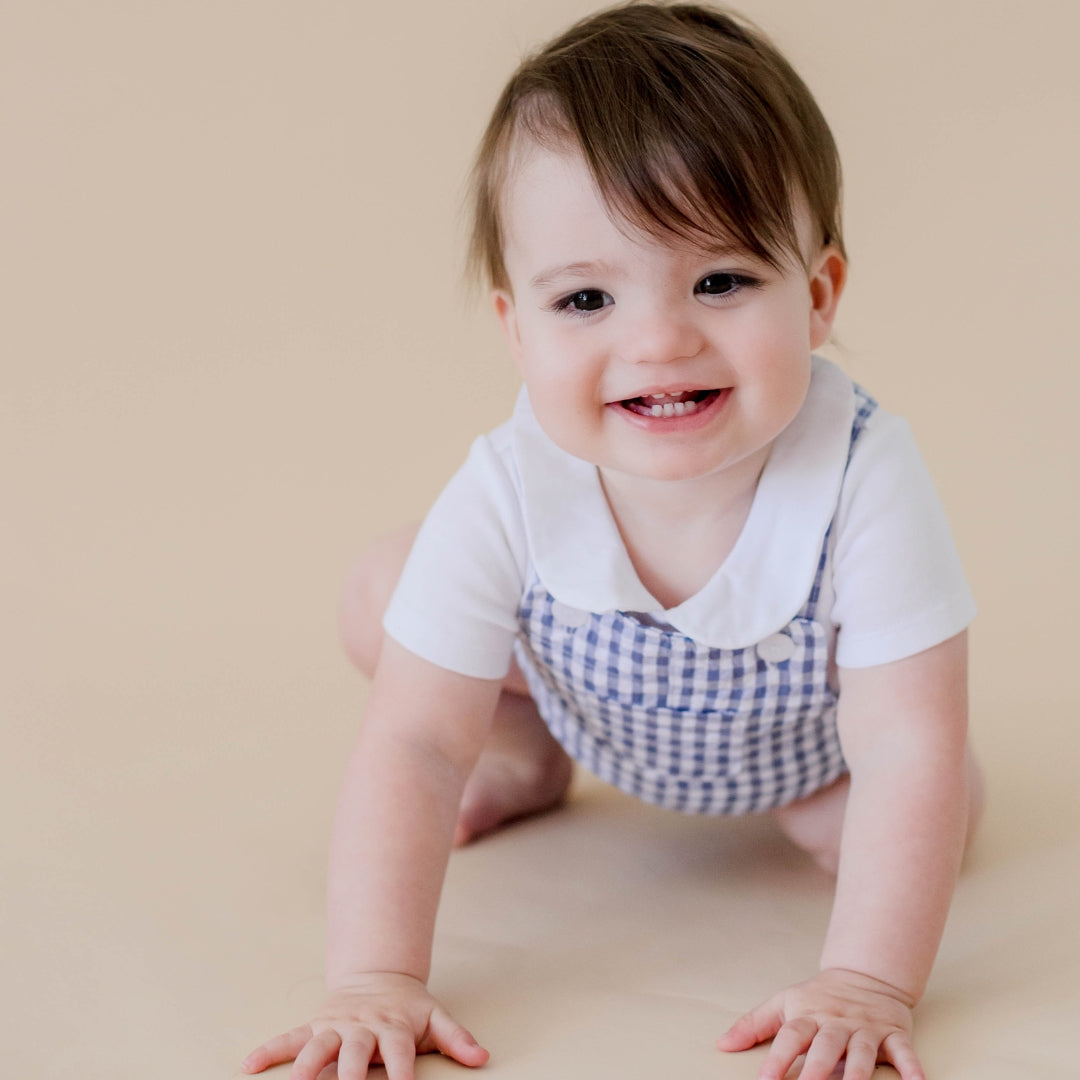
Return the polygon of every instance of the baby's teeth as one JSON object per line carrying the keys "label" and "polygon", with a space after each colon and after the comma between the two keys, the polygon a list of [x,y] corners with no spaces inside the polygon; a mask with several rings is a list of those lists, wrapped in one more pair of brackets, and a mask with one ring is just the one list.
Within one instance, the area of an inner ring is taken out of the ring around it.
{"label": "baby's teeth", "polygon": [[682,416],[695,410],[698,406],[698,402],[689,397],[675,401],[669,400],[661,402],[660,399],[670,398],[677,395],[664,394],[652,394],[643,396],[641,400],[646,410],[645,415],[668,418],[675,416]]}

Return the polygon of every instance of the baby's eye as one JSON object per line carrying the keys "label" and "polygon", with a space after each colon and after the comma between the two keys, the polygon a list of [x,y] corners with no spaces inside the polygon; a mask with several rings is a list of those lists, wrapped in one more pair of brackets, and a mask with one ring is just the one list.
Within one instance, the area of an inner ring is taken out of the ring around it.
{"label": "baby's eye", "polygon": [[584,289],[571,294],[557,301],[554,307],[556,311],[563,311],[573,314],[585,314],[597,311],[615,302],[609,294],[597,289]]}
{"label": "baby's eye", "polygon": [[732,296],[744,288],[755,288],[760,287],[760,281],[743,274],[727,272],[716,272],[708,275],[699,281],[695,288],[695,292],[707,295],[725,297]]}

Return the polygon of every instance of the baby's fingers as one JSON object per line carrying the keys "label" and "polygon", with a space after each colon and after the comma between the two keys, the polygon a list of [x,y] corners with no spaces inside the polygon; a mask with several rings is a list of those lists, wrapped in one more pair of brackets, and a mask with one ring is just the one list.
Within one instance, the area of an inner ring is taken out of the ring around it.
{"label": "baby's fingers", "polygon": [[369,1065],[375,1053],[376,1041],[374,1034],[366,1030],[361,1036],[345,1036],[338,1054],[338,1080],[363,1080],[367,1077]]}
{"label": "baby's fingers", "polygon": [[[815,1037],[819,1036],[817,1024],[808,1018],[804,1017],[784,1024],[776,1036],[759,1074],[760,1080],[781,1080],[786,1074],[800,1055],[807,1052],[815,1042]],[[823,1075],[827,1076],[842,1052],[842,1046],[829,1068]],[[821,1080],[821,1074],[815,1074],[815,1080]],[[811,1080],[811,1073],[806,1073],[806,1080]]]}
{"label": "baby's fingers", "polygon": [[[818,1032],[809,1048],[800,1076],[801,1080],[828,1080],[837,1065],[849,1050],[850,1033],[847,1029],[833,1026],[823,1026]],[[868,1080],[870,1073],[863,1075],[862,1080]]]}
{"label": "baby's fingers", "polygon": [[422,1049],[427,1050],[434,1049],[466,1066],[477,1067],[486,1063],[490,1056],[489,1052],[478,1044],[470,1032],[460,1025],[440,1006],[435,1006],[429,1019],[427,1037],[423,1040]]}
{"label": "baby's fingers", "polygon": [[845,1068],[843,1074],[843,1080],[870,1080],[875,1070],[879,1054],[878,1040],[861,1033],[855,1033],[847,1046]]}
{"label": "baby's fingers", "polygon": [[902,1080],[926,1080],[925,1073],[915,1052],[910,1036],[904,1032],[895,1032],[886,1038],[882,1045],[884,1057],[894,1065]]}
{"label": "baby's fingers", "polygon": [[291,1075],[291,1080],[315,1080],[324,1067],[336,1058],[342,1043],[341,1037],[336,1030],[328,1028],[315,1035],[297,1055]]}
{"label": "baby's fingers", "polygon": [[378,1036],[379,1053],[386,1070],[387,1080],[414,1080],[414,1066],[416,1054],[416,1043],[414,1034],[404,1026],[388,1025],[379,1029]]}
{"label": "baby's fingers", "polygon": [[248,1073],[260,1072],[274,1065],[293,1060],[311,1039],[314,1033],[310,1025],[302,1025],[267,1041],[247,1055],[241,1064],[241,1068]]}
{"label": "baby's fingers", "polygon": [[748,1049],[774,1036],[780,1029],[784,1020],[781,998],[774,997],[741,1017],[718,1040],[718,1047],[723,1051],[736,1052]]}

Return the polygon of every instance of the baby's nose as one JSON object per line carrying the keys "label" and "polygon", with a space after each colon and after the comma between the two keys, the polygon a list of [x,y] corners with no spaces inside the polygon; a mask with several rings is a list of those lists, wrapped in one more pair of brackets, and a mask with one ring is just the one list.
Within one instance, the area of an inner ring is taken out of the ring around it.
{"label": "baby's nose", "polygon": [[627,359],[636,363],[663,363],[696,355],[701,350],[703,343],[703,334],[694,319],[685,314],[665,312],[644,313],[627,328],[624,350]]}

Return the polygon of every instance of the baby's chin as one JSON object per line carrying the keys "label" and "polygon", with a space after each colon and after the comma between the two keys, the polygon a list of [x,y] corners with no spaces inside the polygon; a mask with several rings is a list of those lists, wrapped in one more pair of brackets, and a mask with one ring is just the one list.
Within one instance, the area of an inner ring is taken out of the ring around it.
{"label": "baby's chin", "polygon": [[774,439],[759,445],[758,440],[750,440],[747,445],[722,447],[715,444],[698,447],[695,452],[660,446],[651,453],[635,453],[596,462],[602,478],[608,478],[627,492],[635,485],[642,494],[647,494],[654,486],[669,485],[682,488],[686,499],[711,502],[718,497],[723,502],[736,493],[754,489],[771,451]]}
{"label": "baby's chin", "polygon": [[681,438],[646,436],[632,429],[624,430],[608,416],[591,431],[585,432],[580,426],[566,423],[564,416],[549,416],[534,406],[534,415],[541,428],[551,441],[567,454],[596,467],[600,474],[621,482],[690,484],[717,478],[722,473],[748,465],[751,457],[764,461],[759,445],[740,446],[740,434],[729,427],[723,441],[735,445],[718,446],[716,439],[695,439],[693,435],[685,435]]}

